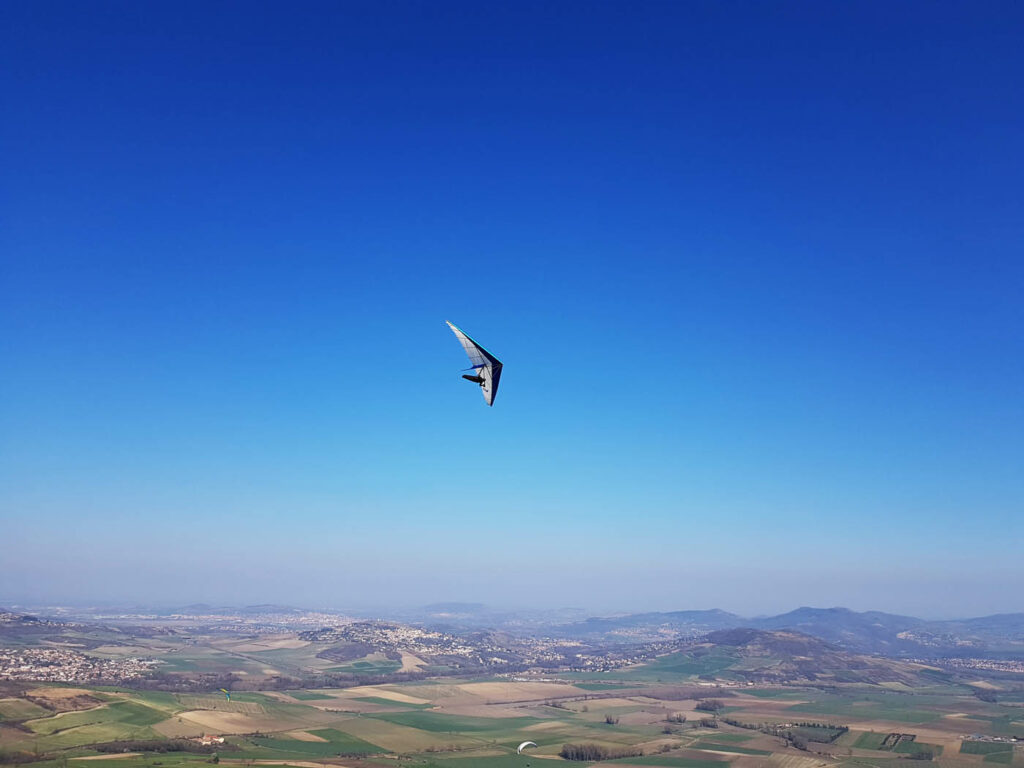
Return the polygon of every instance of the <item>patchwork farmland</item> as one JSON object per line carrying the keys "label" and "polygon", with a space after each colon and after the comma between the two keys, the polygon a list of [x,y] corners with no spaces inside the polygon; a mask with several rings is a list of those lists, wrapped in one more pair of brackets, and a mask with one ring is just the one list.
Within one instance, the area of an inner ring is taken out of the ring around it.
{"label": "patchwork farmland", "polygon": [[[546,682],[450,681],[433,685],[388,685],[294,691],[253,691],[233,695],[230,702],[220,695],[75,689],[81,709],[57,712],[37,703],[54,694],[33,695],[33,688],[0,700],[0,744],[7,761],[42,767],[81,764],[82,768],[198,765],[215,759],[222,764],[347,765],[356,768],[518,768],[562,762],[567,745],[582,745],[613,764],[678,768],[818,768],[825,766],[894,768],[898,761],[935,762],[943,768],[979,767],[985,763],[1024,766],[1024,754],[1007,730],[1024,736],[1024,710],[981,701],[966,688],[897,693],[861,688],[835,690],[663,685],[637,681],[628,687]],[[514,752],[522,740],[536,743],[524,756]]]}

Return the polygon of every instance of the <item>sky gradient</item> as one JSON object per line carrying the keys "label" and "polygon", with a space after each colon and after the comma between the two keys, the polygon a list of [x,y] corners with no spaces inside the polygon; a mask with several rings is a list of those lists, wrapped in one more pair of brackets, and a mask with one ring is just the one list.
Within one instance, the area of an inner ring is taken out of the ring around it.
{"label": "sky gradient", "polygon": [[[0,262],[0,600],[275,602],[339,607],[472,600],[501,605],[580,605],[600,610],[716,607],[756,615],[813,603],[945,617],[1024,610],[1024,47],[1021,3],[91,3],[22,2],[0,9]],[[506,363],[494,408],[459,376],[466,357],[443,321],[460,325]]]}

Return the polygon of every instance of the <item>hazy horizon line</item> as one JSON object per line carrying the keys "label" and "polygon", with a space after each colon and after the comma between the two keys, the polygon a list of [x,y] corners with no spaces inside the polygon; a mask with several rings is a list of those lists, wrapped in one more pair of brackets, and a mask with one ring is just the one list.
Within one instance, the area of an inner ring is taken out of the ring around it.
{"label": "hazy horizon line", "polygon": [[243,603],[200,600],[191,601],[89,600],[35,600],[0,598],[0,610],[62,608],[85,609],[133,609],[180,610],[204,606],[213,609],[248,609],[265,606],[310,612],[323,612],[341,614],[355,614],[378,613],[384,618],[384,614],[423,611],[430,608],[445,606],[475,607],[489,614],[534,612],[539,613],[573,612],[587,614],[583,620],[594,618],[610,618],[633,615],[720,611],[742,619],[761,619],[781,616],[805,609],[820,611],[833,610],[848,611],[855,614],[880,613],[892,616],[902,616],[930,621],[945,621],[968,620],[1024,613],[1024,610],[1007,610],[974,615],[937,615],[902,613],[871,608],[860,610],[841,605],[815,605],[803,604],[781,612],[740,613],[716,606],[708,608],[681,607],[648,609],[596,608],[569,605],[556,607],[518,606],[463,600],[440,600],[417,604],[317,605],[304,605],[275,601]]}

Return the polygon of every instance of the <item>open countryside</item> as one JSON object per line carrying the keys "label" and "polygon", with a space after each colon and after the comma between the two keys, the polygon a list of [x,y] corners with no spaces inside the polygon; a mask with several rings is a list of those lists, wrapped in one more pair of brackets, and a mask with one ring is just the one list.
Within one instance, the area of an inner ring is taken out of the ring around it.
{"label": "open countryside", "polygon": [[0,17],[0,768],[1024,768],[1024,0],[2,0]]}
{"label": "open countryside", "polygon": [[[12,654],[39,662],[33,648],[79,648],[64,652],[126,664],[121,682],[30,682],[30,665],[0,681],[0,763],[33,766],[194,766],[211,763],[430,768],[525,768],[532,763],[593,765],[598,763],[675,768],[823,768],[895,768],[897,761],[931,762],[941,766],[1024,765],[1024,679],[1014,672],[856,653],[797,631],[741,629],[689,631],[670,643],[624,644],[605,651],[593,641],[531,641],[475,630],[440,632],[400,624],[331,619],[327,630],[302,630],[304,619],[259,618],[275,624],[268,633],[252,632],[250,620],[240,611],[230,632],[225,618],[177,617],[172,635],[149,624],[88,624],[7,614],[5,634]],[[34,675],[92,674],[89,662],[65,668],[48,655],[54,666],[34,668]],[[413,655],[418,654],[414,673],[379,662]],[[489,670],[458,674],[459,664],[473,670],[485,655],[501,653]],[[537,659],[573,649],[573,653],[540,667]],[[520,756],[514,750],[524,740],[536,743]],[[588,672],[578,659],[594,660]],[[500,671],[516,660],[515,671]],[[230,697],[217,689],[230,685]]]}

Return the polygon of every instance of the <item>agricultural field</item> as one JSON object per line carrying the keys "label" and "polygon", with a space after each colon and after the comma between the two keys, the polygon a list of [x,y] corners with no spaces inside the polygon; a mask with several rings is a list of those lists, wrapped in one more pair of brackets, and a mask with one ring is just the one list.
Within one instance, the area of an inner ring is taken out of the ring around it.
{"label": "agricultural field", "polygon": [[888,733],[878,733],[872,731],[860,733],[853,746],[859,749],[876,750],[882,750],[884,743],[888,737]]}
{"label": "agricultural field", "polygon": [[388,707],[422,709],[430,708],[430,704],[424,703],[418,703],[393,699],[386,698],[379,696],[360,696],[353,700]]}
{"label": "agricultural field", "polygon": [[402,662],[383,658],[377,658],[369,657],[364,659],[341,665],[328,667],[325,671],[340,673],[374,675],[389,675],[401,670]]}
{"label": "agricultural field", "polygon": [[[592,745],[613,764],[673,768],[910,768],[919,762],[935,762],[942,768],[980,768],[986,763],[1024,767],[1024,753],[1010,741],[963,740],[969,733],[1005,739],[1024,734],[1024,707],[981,701],[967,688],[893,690],[875,685],[823,690],[807,687],[685,686],[663,680],[674,668],[680,676],[724,662],[724,657],[696,659],[679,654],[666,658],[650,681],[632,679],[627,686],[597,678],[570,682],[514,682],[499,679],[418,681],[414,683],[280,691],[233,691],[230,702],[218,692],[182,693],[42,686],[0,699],[0,765],[17,759],[34,768],[137,768],[159,765],[163,768],[201,768],[217,753],[219,763],[370,768],[549,768],[565,761],[559,756],[565,744]],[[724,705],[717,715],[694,708],[703,698],[714,698]],[[515,746],[525,740],[538,744],[517,756]],[[224,743],[202,745],[203,736],[223,737]],[[281,653],[304,649],[274,648]]]}
{"label": "agricultural field", "polygon": [[912,697],[900,698],[894,697],[887,700],[880,700],[873,697],[862,700],[856,698],[834,697],[824,697],[814,701],[799,703],[788,707],[788,711],[795,717],[805,714],[832,716],[842,718],[849,718],[907,723],[926,723],[938,718],[939,714],[935,711],[914,706],[907,706],[914,701]]}
{"label": "agricultural field", "polygon": [[714,675],[726,678],[732,677],[726,671],[736,667],[739,660],[736,654],[727,649],[716,649],[709,653],[677,653],[659,657],[647,663],[610,672],[603,677],[608,680],[636,682],[681,682],[705,675]]}
{"label": "agricultural field", "polygon": [[318,700],[330,700],[333,698],[326,694],[313,691],[286,691],[287,695],[295,699],[303,701]]}
{"label": "agricultural field", "polygon": [[44,716],[48,714],[48,711],[42,707],[28,700],[15,698],[10,698],[6,699],[0,699],[0,723],[6,720],[11,721],[20,721]]}

